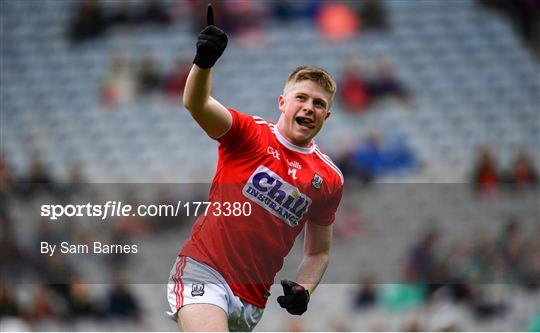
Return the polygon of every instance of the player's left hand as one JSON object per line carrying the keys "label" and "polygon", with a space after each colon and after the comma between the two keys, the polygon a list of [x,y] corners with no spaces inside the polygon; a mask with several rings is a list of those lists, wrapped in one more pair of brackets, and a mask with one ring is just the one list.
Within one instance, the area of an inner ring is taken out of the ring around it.
{"label": "player's left hand", "polygon": [[284,295],[277,298],[277,300],[281,307],[286,309],[290,314],[297,315],[301,315],[307,310],[307,306],[309,302],[310,298],[309,292],[302,286],[295,282],[287,280],[282,280],[281,282],[282,288],[283,286]]}
{"label": "player's left hand", "polygon": [[203,69],[207,69],[212,68],[223,53],[226,48],[228,42],[228,38],[224,31],[214,25],[214,18],[212,5],[209,3],[207,10],[207,26],[198,34],[197,49],[196,55],[193,62],[199,67]]}

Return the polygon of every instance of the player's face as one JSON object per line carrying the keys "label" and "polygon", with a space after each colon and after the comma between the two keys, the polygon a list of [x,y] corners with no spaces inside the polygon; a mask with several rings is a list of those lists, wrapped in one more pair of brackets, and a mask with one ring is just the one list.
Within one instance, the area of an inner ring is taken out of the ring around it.
{"label": "player's face", "polygon": [[278,100],[281,113],[277,126],[280,133],[292,143],[298,146],[307,147],[315,135],[320,131],[325,121],[330,115],[329,109],[330,105],[329,103],[331,95],[320,86],[314,82],[308,80],[304,80],[293,84],[288,90],[285,95],[281,95]]}

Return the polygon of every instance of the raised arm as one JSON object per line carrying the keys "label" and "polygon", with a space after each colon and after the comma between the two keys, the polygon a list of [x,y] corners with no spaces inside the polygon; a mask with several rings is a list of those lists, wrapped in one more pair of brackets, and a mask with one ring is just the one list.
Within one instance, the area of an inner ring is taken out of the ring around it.
{"label": "raised arm", "polygon": [[184,89],[183,102],[184,106],[195,120],[208,135],[212,137],[217,138],[225,134],[230,128],[232,124],[232,116],[226,108],[211,96],[212,80],[211,69],[222,54],[227,45],[227,35],[220,29],[214,25],[213,12],[212,6],[208,5],[207,20],[208,25],[199,33],[197,44],[197,52]]}

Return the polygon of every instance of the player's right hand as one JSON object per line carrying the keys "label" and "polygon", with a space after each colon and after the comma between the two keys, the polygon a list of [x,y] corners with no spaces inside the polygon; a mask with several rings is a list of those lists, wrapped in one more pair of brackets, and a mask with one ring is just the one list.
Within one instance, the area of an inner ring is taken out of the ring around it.
{"label": "player's right hand", "polygon": [[207,11],[207,26],[198,34],[197,48],[197,52],[193,62],[195,64],[200,68],[207,69],[213,67],[216,62],[223,53],[228,43],[228,38],[224,31],[214,25],[214,22],[212,5],[209,4]]}
{"label": "player's right hand", "polygon": [[307,309],[310,298],[309,292],[304,287],[297,283],[292,281],[286,280],[281,281],[282,288],[283,286],[284,295],[277,298],[277,300],[281,307],[286,309],[290,314],[297,315],[302,315]]}

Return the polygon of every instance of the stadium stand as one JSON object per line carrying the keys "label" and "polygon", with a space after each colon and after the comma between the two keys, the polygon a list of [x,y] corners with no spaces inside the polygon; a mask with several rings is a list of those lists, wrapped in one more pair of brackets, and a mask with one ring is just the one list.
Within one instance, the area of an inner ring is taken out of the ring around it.
{"label": "stadium stand", "polygon": [[[332,115],[316,144],[337,160],[345,147],[374,131],[404,135],[423,166],[415,172],[386,176],[370,187],[349,184],[341,211],[351,205],[361,217],[353,235],[345,234],[336,240],[332,263],[301,324],[308,330],[333,330],[339,322],[348,330],[406,330],[414,323],[426,330],[442,330],[449,326],[465,330],[526,330],[540,308],[538,287],[532,291],[516,283],[495,284],[493,279],[482,285],[493,298],[505,299],[506,312],[480,320],[470,303],[423,301],[418,306],[399,311],[379,305],[360,312],[351,306],[358,275],[373,275],[381,290],[401,281],[407,253],[427,229],[435,227],[441,236],[441,253],[450,253],[454,247],[469,242],[471,230],[483,230],[488,239],[495,243],[510,215],[520,220],[526,240],[533,250],[540,222],[537,188],[499,193],[490,198],[478,197],[467,183],[474,163],[476,146],[490,144],[503,167],[508,168],[517,150],[523,148],[530,154],[537,171],[540,157],[540,65],[503,17],[471,0],[402,2],[389,0],[382,2],[388,12],[388,30],[368,31],[340,44],[323,39],[312,22],[302,20],[285,23],[269,18],[263,24],[265,45],[248,49],[234,38],[214,72],[214,95],[228,107],[276,121],[278,116],[276,101],[287,73],[302,63],[323,66],[339,80],[345,59],[352,55],[390,57],[397,75],[414,94],[413,103],[404,105],[391,100],[375,104],[372,111],[360,117],[346,112],[337,100]],[[178,56],[192,57],[194,46],[193,19],[186,15],[169,26],[137,26],[126,29],[110,29],[103,37],[72,45],[67,37],[67,28],[77,2],[49,0],[39,1],[1,1],[1,42],[0,112],[2,161],[17,187],[27,178],[34,159],[40,159],[57,187],[27,198],[20,189],[2,194],[2,224],[4,237],[13,236],[16,252],[31,263],[32,240],[39,236],[41,220],[36,214],[40,203],[74,197],[82,201],[97,197],[91,190],[69,193],[70,170],[78,164],[87,183],[154,183],[148,195],[152,198],[157,183],[208,183],[213,175],[216,158],[215,147],[183,110],[180,96],[173,102],[160,96],[139,97],[110,109],[103,106],[99,92],[111,55],[121,50],[137,61],[150,52],[167,68],[172,68]],[[187,237],[190,221],[176,221],[164,231],[145,219],[130,237],[145,243],[145,250],[130,263],[138,267],[128,286],[142,310],[142,318],[110,318],[105,310],[90,318],[71,318],[69,303],[50,288],[44,288],[54,308],[49,315],[30,315],[41,287],[36,283],[26,290],[19,284],[8,285],[19,308],[12,316],[0,316],[1,330],[175,330],[175,326],[163,313],[166,307],[163,283],[181,241]],[[122,221],[114,221],[110,231],[91,230],[89,221],[80,221],[71,228],[62,223],[51,226],[52,232],[66,237],[113,238]],[[275,305],[270,304],[257,330],[283,330],[290,317]],[[98,278],[88,286],[96,304],[104,304],[110,285]],[[299,241],[278,277],[292,277],[302,248]],[[87,261],[78,268],[87,273],[102,269],[105,277],[110,271],[103,261]],[[175,199],[187,194],[177,189],[171,194]],[[280,293],[278,286],[273,286],[272,298]],[[7,291],[1,305],[9,304]],[[178,4],[166,1],[168,9]],[[103,2],[106,11],[113,3]],[[291,31],[296,31],[292,46]]]}

